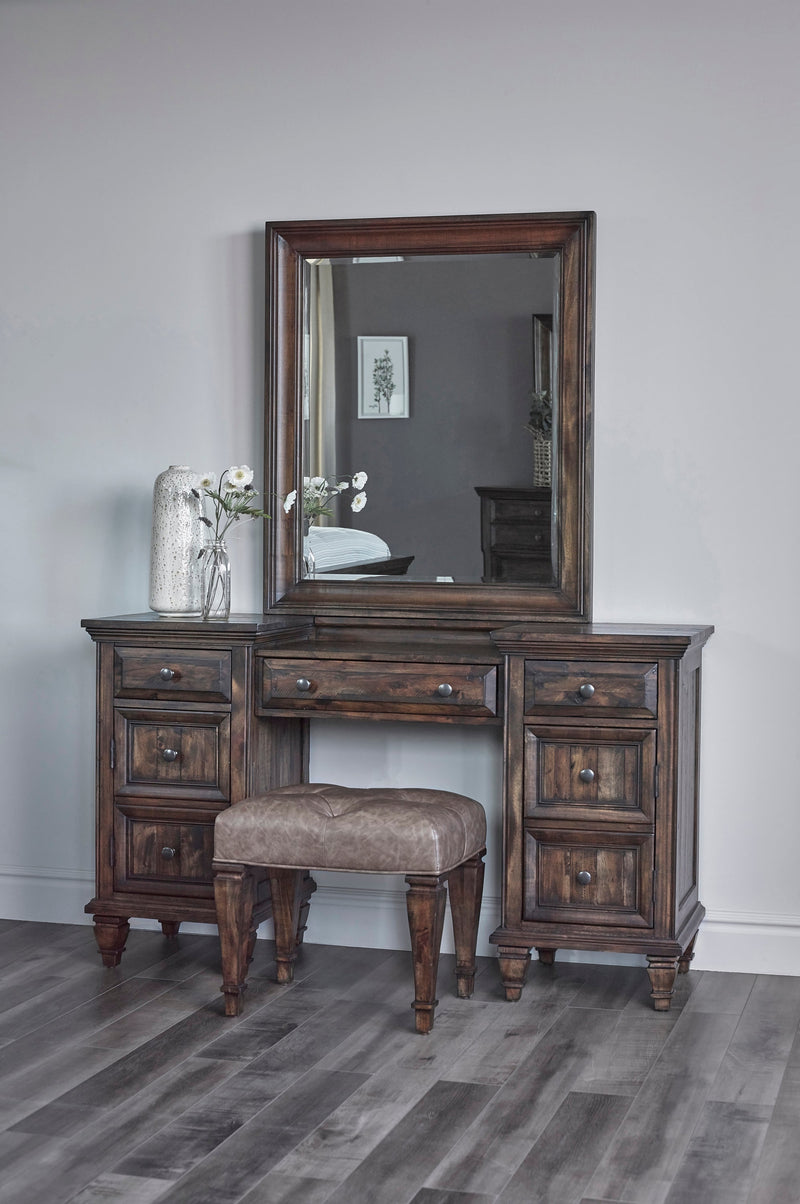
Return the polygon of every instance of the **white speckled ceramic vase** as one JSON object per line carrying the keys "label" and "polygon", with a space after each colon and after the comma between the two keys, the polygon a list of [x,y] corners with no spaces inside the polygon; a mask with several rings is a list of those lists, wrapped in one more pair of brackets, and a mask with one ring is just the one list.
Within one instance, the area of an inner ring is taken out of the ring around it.
{"label": "white speckled ceramic vase", "polygon": [[199,554],[204,545],[206,529],[200,520],[205,511],[202,499],[192,493],[199,475],[189,466],[171,466],[158,476],[154,484],[149,607],[157,613],[166,617],[185,617],[200,616],[203,608],[203,568]]}

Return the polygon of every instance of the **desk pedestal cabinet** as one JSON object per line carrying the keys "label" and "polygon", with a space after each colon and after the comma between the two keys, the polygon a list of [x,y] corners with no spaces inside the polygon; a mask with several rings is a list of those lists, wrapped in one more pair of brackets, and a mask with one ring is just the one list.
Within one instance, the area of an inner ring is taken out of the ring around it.
{"label": "desk pedestal cabinet", "polygon": [[[493,934],[507,999],[519,999],[533,947],[543,962],[552,962],[558,947],[645,954],[656,1010],[668,1009],[676,972],[687,969],[703,913],[697,887],[697,805],[701,650],[712,628],[523,623],[496,630],[446,627],[380,626],[276,616],[239,616],[224,624],[130,616],[84,621],[98,648],[97,893],[85,910],[93,914],[98,943],[107,965],[119,962],[131,916],[156,918],[169,934],[183,921],[215,922],[211,869],[214,818],[219,810],[252,793],[308,779],[308,717],[328,716],[504,726],[504,875],[501,925]],[[255,923],[271,914],[267,881],[260,882]],[[314,887],[308,879],[304,909]]]}

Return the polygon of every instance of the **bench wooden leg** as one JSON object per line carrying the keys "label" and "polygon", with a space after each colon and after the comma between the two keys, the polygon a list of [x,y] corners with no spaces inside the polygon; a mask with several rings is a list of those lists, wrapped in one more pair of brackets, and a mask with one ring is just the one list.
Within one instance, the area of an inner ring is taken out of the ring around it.
{"label": "bench wooden leg", "polygon": [[253,928],[253,880],[249,867],[242,864],[214,863],[214,888],[217,919],[220,939],[223,982],[222,988],[225,998],[225,1011],[227,1016],[238,1016],[242,1012],[248,965],[250,939]]}
{"label": "bench wooden leg", "polygon": [[457,993],[459,998],[471,998],[474,988],[477,934],[482,898],[484,874],[484,849],[450,873],[448,882],[456,958]]}
{"label": "bench wooden leg", "polygon": [[426,1034],[432,1030],[434,1021],[434,1010],[438,1001],[435,996],[446,899],[445,876],[421,875],[411,875],[404,878],[409,887],[406,897],[412,952],[415,989],[415,1026],[418,1033]]}
{"label": "bench wooden leg", "polygon": [[298,932],[301,907],[308,897],[304,893],[304,883],[307,871],[270,867],[266,870],[269,876],[275,934],[277,979],[279,983],[287,984],[292,982],[298,944]]}

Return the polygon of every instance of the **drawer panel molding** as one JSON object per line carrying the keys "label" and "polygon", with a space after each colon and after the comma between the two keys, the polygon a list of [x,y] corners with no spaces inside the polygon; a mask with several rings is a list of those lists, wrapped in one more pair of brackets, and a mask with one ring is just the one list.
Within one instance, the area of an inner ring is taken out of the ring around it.
{"label": "drawer panel molding", "polygon": [[175,697],[186,700],[230,702],[231,698],[231,654],[229,650],[152,648],[116,646],[115,651],[115,693],[118,698],[167,699]]}
{"label": "drawer panel molding", "polygon": [[527,660],[525,665],[524,705],[526,714],[547,712],[558,713],[622,713],[629,716],[656,717],[658,697],[658,669],[655,663],[631,662],[570,662],[539,660]]}

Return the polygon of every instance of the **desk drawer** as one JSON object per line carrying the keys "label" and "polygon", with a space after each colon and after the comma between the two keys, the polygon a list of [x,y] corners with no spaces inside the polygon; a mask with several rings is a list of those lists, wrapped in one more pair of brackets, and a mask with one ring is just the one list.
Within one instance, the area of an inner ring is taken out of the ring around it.
{"label": "desk drawer", "polygon": [[176,697],[186,701],[212,701],[229,702],[231,698],[231,652],[226,650],[218,650],[118,647],[114,651],[115,695],[120,698],[165,699]]}
{"label": "desk drawer", "polygon": [[656,731],[638,728],[544,727],[537,725],[526,728],[524,739],[524,814],[537,819],[600,822],[652,825],[655,817],[656,773]]}
{"label": "desk drawer", "polygon": [[564,829],[531,828],[526,832],[524,920],[531,922],[545,921],[644,928],[653,926],[653,878],[654,838],[651,833],[617,833]]}
{"label": "desk drawer", "polygon": [[497,669],[496,665],[411,664],[396,662],[361,662],[326,660],[268,660],[264,657],[259,680],[259,707],[266,712],[272,709],[305,711],[395,714],[491,717],[497,715]]}
{"label": "desk drawer", "polygon": [[135,892],[213,897],[212,870],[214,834],[214,822],[200,823],[156,820],[142,816],[127,815],[118,810],[115,838],[117,853],[114,875],[116,889]]}
{"label": "desk drawer", "polygon": [[620,713],[626,716],[656,717],[657,711],[657,665],[653,663],[627,662],[573,662],[530,660],[525,662],[525,713],[584,713],[589,712]]}
{"label": "desk drawer", "polygon": [[131,710],[118,708],[115,717],[115,768],[116,794],[128,796],[155,796],[172,799],[194,799],[223,802],[230,799],[230,716],[226,713],[183,712],[148,710]]}

